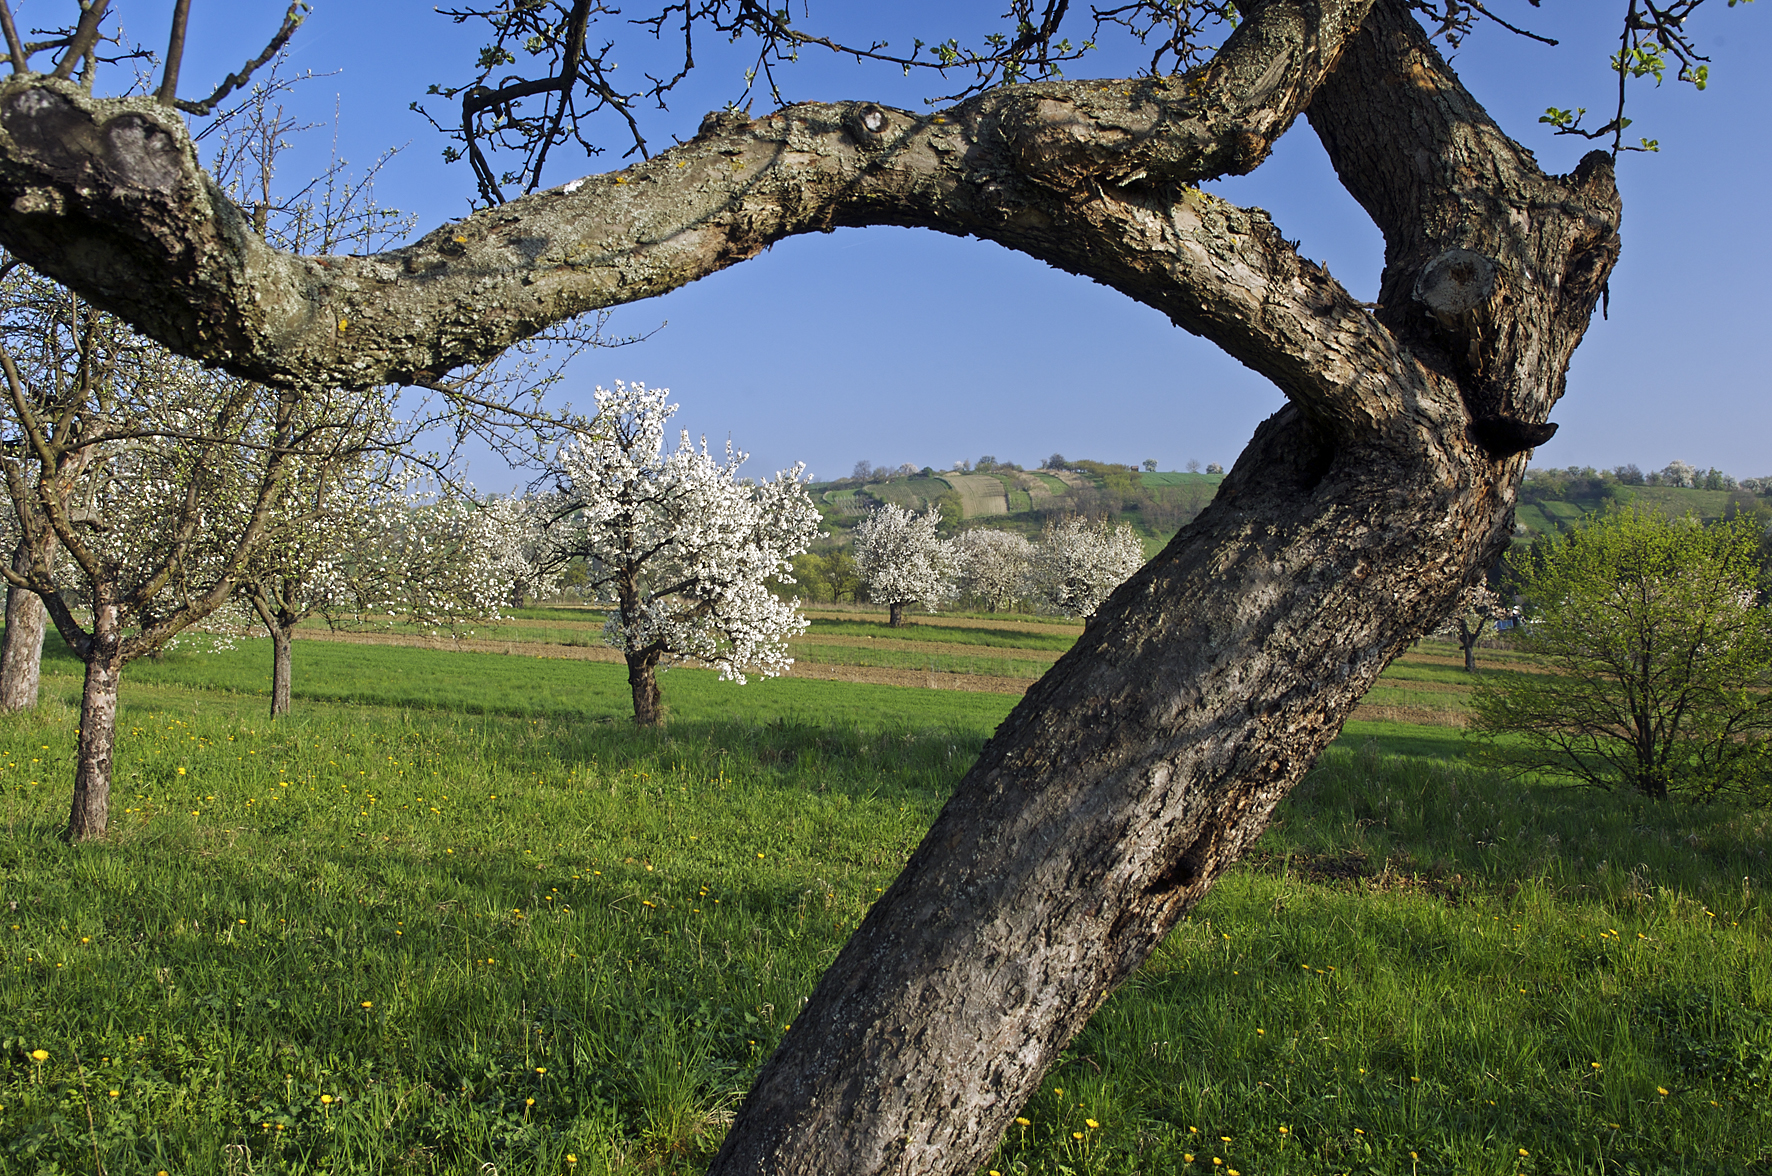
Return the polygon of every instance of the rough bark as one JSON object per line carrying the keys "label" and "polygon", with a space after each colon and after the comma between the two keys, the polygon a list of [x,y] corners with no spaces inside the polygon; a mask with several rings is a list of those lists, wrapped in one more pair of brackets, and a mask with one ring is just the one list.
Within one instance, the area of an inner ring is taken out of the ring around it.
{"label": "rough bark", "polygon": [[[1366,2],[1275,2],[1254,8],[1211,67],[1184,78],[1013,85],[926,117],[864,103],[802,104],[759,120],[711,116],[696,139],[628,170],[511,202],[380,258],[289,259],[264,249],[191,163],[177,122],[144,105],[102,104],[46,81],[0,83],[0,241],[177,347],[273,382],[373,383],[480,358],[566,314],[651,295],[744,259],[784,236],[842,225],[896,224],[985,237],[1115,287],[1222,347],[1281,387],[1291,404],[1262,425],[1206,510],[1102,606],[1079,641],[999,728],[916,854],[834,962],[744,1103],[712,1173],[956,1173],[974,1171],[1067,1040],[1250,841],[1389,660],[1450,610],[1507,541],[1526,450],[1550,436],[1546,420],[1617,252],[1618,202],[1606,157],[1591,155],[1571,177],[1547,176],[1485,116],[1397,0]],[[1287,244],[1266,217],[1187,187],[1194,179],[1251,168],[1305,105],[1338,173],[1387,238],[1380,305],[1366,308]]]}
{"label": "rough bark", "polygon": [[889,604],[889,628],[899,628],[903,626],[905,601],[894,601]]}
{"label": "rough bark", "polygon": [[634,721],[637,726],[650,727],[662,726],[664,721],[661,690],[658,685],[656,670],[659,654],[653,650],[638,653],[628,652],[626,656],[633,708]]}
{"label": "rough bark", "polygon": [[[0,713],[34,709],[39,699],[40,665],[47,615],[40,598],[30,590],[15,586],[7,586],[4,635],[0,639]],[[13,571],[23,574],[29,571],[30,554],[21,542],[13,557]]]}
{"label": "rough bark", "polygon": [[[1206,511],[1108,601],[1078,641],[999,729],[911,861],[840,954],[751,1091],[712,1173],[817,1173],[839,1155],[846,1173],[974,1171],[1065,1043],[1251,840],[1391,658],[1441,616],[1508,540],[1516,486],[1617,250],[1618,203],[1605,157],[1590,157],[1573,177],[1548,177],[1492,124],[1430,47],[1400,2],[1380,4],[1309,112],[1344,179],[1387,234],[1385,292],[1365,331],[1325,298],[1319,314],[1269,302],[1257,313],[1277,354],[1256,361],[1294,400],[1261,427]],[[1492,259],[1501,293],[1445,323],[1411,298],[1416,276],[1453,248]],[[1285,277],[1268,267],[1263,288],[1320,289],[1307,262]],[[1312,374],[1339,371],[1352,395],[1306,392]],[[1189,207],[1185,195],[1166,209],[1171,224]],[[1221,318],[1209,333],[1236,352]]]}
{"label": "rough bark", "polygon": [[73,843],[102,838],[107,830],[118,695],[124,662],[119,613],[115,604],[102,601],[95,608],[94,631],[86,656],[74,789],[70,816],[64,839]]}

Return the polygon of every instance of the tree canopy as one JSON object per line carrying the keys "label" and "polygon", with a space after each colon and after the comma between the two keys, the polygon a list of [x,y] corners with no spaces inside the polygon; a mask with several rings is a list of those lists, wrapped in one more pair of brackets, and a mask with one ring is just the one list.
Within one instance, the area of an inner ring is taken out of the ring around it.
{"label": "tree canopy", "polygon": [[1525,551],[1512,563],[1527,612],[1516,644],[1544,661],[1547,672],[1487,678],[1474,695],[1475,731],[1488,739],[1493,756],[1516,769],[1561,774],[1601,788],[1625,787],[1654,799],[1733,792],[1772,800],[1772,615],[1757,599],[1762,530],[1751,518],[1702,526],[1694,518],[1672,519],[1652,510],[1625,506],[1590,518],[1581,527]]}

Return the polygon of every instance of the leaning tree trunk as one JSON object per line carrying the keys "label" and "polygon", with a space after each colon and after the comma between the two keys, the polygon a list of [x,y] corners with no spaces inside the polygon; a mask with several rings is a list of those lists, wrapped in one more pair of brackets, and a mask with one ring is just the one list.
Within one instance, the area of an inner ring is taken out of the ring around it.
{"label": "leaning tree trunk", "polygon": [[[1252,5],[1209,67],[1178,78],[1052,81],[1000,87],[934,114],[859,102],[797,104],[755,121],[735,110],[708,117],[697,135],[623,171],[521,197],[376,257],[299,258],[273,250],[201,173],[183,123],[152,103],[102,102],[54,78],[0,80],[0,243],[175,348],[277,386],[409,381],[480,361],[566,317],[663,292],[746,259],[789,236],[871,224],[914,226],[990,240],[1121,290],[1274,381],[1291,403],[1261,427],[1209,508],[1102,606],[1079,641],[997,731],[910,863],[844,948],[750,1093],[711,1173],[963,1173],[976,1169],[1072,1034],[1249,842],[1391,658],[1450,610],[1507,542],[1526,451],[1547,439],[1568,364],[1617,256],[1619,205],[1608,157],[1591,154],[1572,176],[1548,176],[1496,127],[1427,42],[1404,0],[1270,0]],[[1198,190],[1198,180],[1252,170],[1305,107],[1343,183],[1385,233],[1379,302],[1365,306],[1292,247],[1266,216]]]}
{"label": "leaning tree trunk", "polygon": [[[10,585],[6,596],[4,636],[0,638],[0,713],[35,709],[39,695],[41,653],[46,630],[47,612],[36,592]],[[24,575],[30,570],[29,555],[22,543],[14,554],[13,569]]]}
{"label": "leaning tree trunk", "polygon": [[[1617,250],[1617,200],[1608,159],[1591,155],[1574,177],[1548,178],[1486,119],[1397,0],[1384,0],[1312,105],[1311,118],[1346,184],[1387,233],[1387,264],[1374,336],[1363,337],[1332,298],[1304,313],[1251,308],[1296,360],[1245,352],[1287,390],[1294,404],[1263,424],[1205,512],[1109,599],[1080,639],[999,728],[915,854],[830,967],[754,1085],[710,1175],[975,1172],[1071,1037],[1248,845],[1390,660],[1441,617],[1507,543],[1526,450],[1550,435],[1544,422]],[[1163,225],[1211,212],[1184,194],[1164,208],[1154,193],[1127,198],[1156,213],[1132,227],[1159,239]],[[1217,299],[1171,311],[1179,323],[1235,319],[1247,304],[1223,288]],[[1053,217],[1048,233],[1097,215],[1112,198],[1090,198]],[[1321,274],[1304,263],[1267,269],[1268,292]],[[1208,331],[1237,353],[1236,331]],[[1305,371],[1327,377],[1312,393]]]}
{"label": "leaning tree trunk", "polygon": [[94,632],[87,650],[73,799],[65,840],[76,842],[102,838],[107,831],[118,696],[123,666],[118,608],[114,604],[102,603],[95,609]]}

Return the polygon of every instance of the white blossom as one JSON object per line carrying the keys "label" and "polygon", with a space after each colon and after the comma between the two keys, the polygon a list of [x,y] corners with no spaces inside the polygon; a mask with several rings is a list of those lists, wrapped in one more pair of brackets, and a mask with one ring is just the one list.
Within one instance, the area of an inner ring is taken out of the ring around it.
{"label": "white blossom", "polygon": [[1048,524],[1036,552],[1032,575],[1032,594],[1049,608],[1062,613],[1090,618],[1113,590],[1141,567],[1144,561],[1142,541],[1127,523],[1112,528],[1105,522],[1074,516]]}
{"label": "white blossom", "polygon": [[536,503],[547,515],[546,540],[555,566],[578,556],[587,562],[586,595],[612,604],[604,638],[628,657],[631,666],[692,659],[719,669],[722,678],[744,684],[748,672],[775,677],[791,665],[786,641],[806,629],[797,598],[785,602],[768,592],[768,581],[792,583],[791,560],[818,537],[819,516],[801,481],[801,464],[757,485],[737,477],[737,469],[747,456],[727,444],[723,462],[681,432],[675,450],[664,451],[664,430],[677,405],[665,403],[669,391],[616,381],[614,389],[596,388],[598,411],[594,424],[559,453],[560,491]]}
{"label": "white blossom", "polygon": [[983,600],[991,611],[1009,607],[1027,592],[1035,547],[1024,537],[1016,533],[993,529],[977,528],[962,532],[951,541],[958,572],[958,580],[961,591]]}
{"label": "white blossom", "polygon": [[895,504],[885,504],[871,512],[854,530],[852,537],[860,585],[868,600],[891,606],[895,625],[905,604],[921,602],[930,613],[951,593],[956,570],[953,548],[935,534],[940,512],[933,506],[921,516]]}

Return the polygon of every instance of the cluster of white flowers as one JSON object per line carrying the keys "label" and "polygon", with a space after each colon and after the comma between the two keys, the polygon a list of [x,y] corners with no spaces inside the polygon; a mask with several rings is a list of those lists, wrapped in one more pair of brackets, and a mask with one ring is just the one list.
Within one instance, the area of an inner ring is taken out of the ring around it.
{"label": "cluster of white flowers", "polygon": [[948,541],[936,535],[938,515],[934,508],[920,515],[891,503],[875,509],[856,527],[853,536],[856,564],[864,594],[872,601],[893,607],[895,624],[903,604],[919,602],[933,612],[938,603],[960,592],[975,597],[995,611],[1027,598],[1046,610],[1090,617],[1113,590],[1144,563],[1142,542],[1129,525],[1071,517],[1049,524],[1037,545],[1012,532],[981,528],[968,530]]}
{"label": "cluster of white flowers", "polygon": [[1023,536],[1012,532],[976,527],[961,533],[951,541],[958,572],[958,587],[961,592],[979,599],[992,611],[1008,608],[1028,594],[1036,547]]}
{"label": "cluster of white flowers", "polygon": [[558,457],[560,489],[527,507],[541,527],[547,551],[535,563],[556,568],[581,558],[587,571],[586,596],[613,604],[604,637],[632,660],[679,661],[691,658],[720,669],[721,677],[743,683],[748,671],[774,677],[788,669],[787,640],[806,629],[797,598],[786,602],[768,592],[768,582],[792,583],[791,560],[818,537],[819,516],[801,481],[802,465],[759,484],[737,478],[737,468],[747,457],[728,444],[722,462],[682,432],[675,450],[664,451],[664,430],[677,405],[665,403],[668,390],[616,382],[612,390],[597,387],[595,425],[563,448]]}
{"label": "cluster of white flowers", "polygon": [[1062,614],[1091,617],[1112,591],[1144,565],[1143,543],[1128,524],[1111,525],[1074,516],[1048,524],[1037,547],[1030,577],[1031,595],[1045,606]]}

